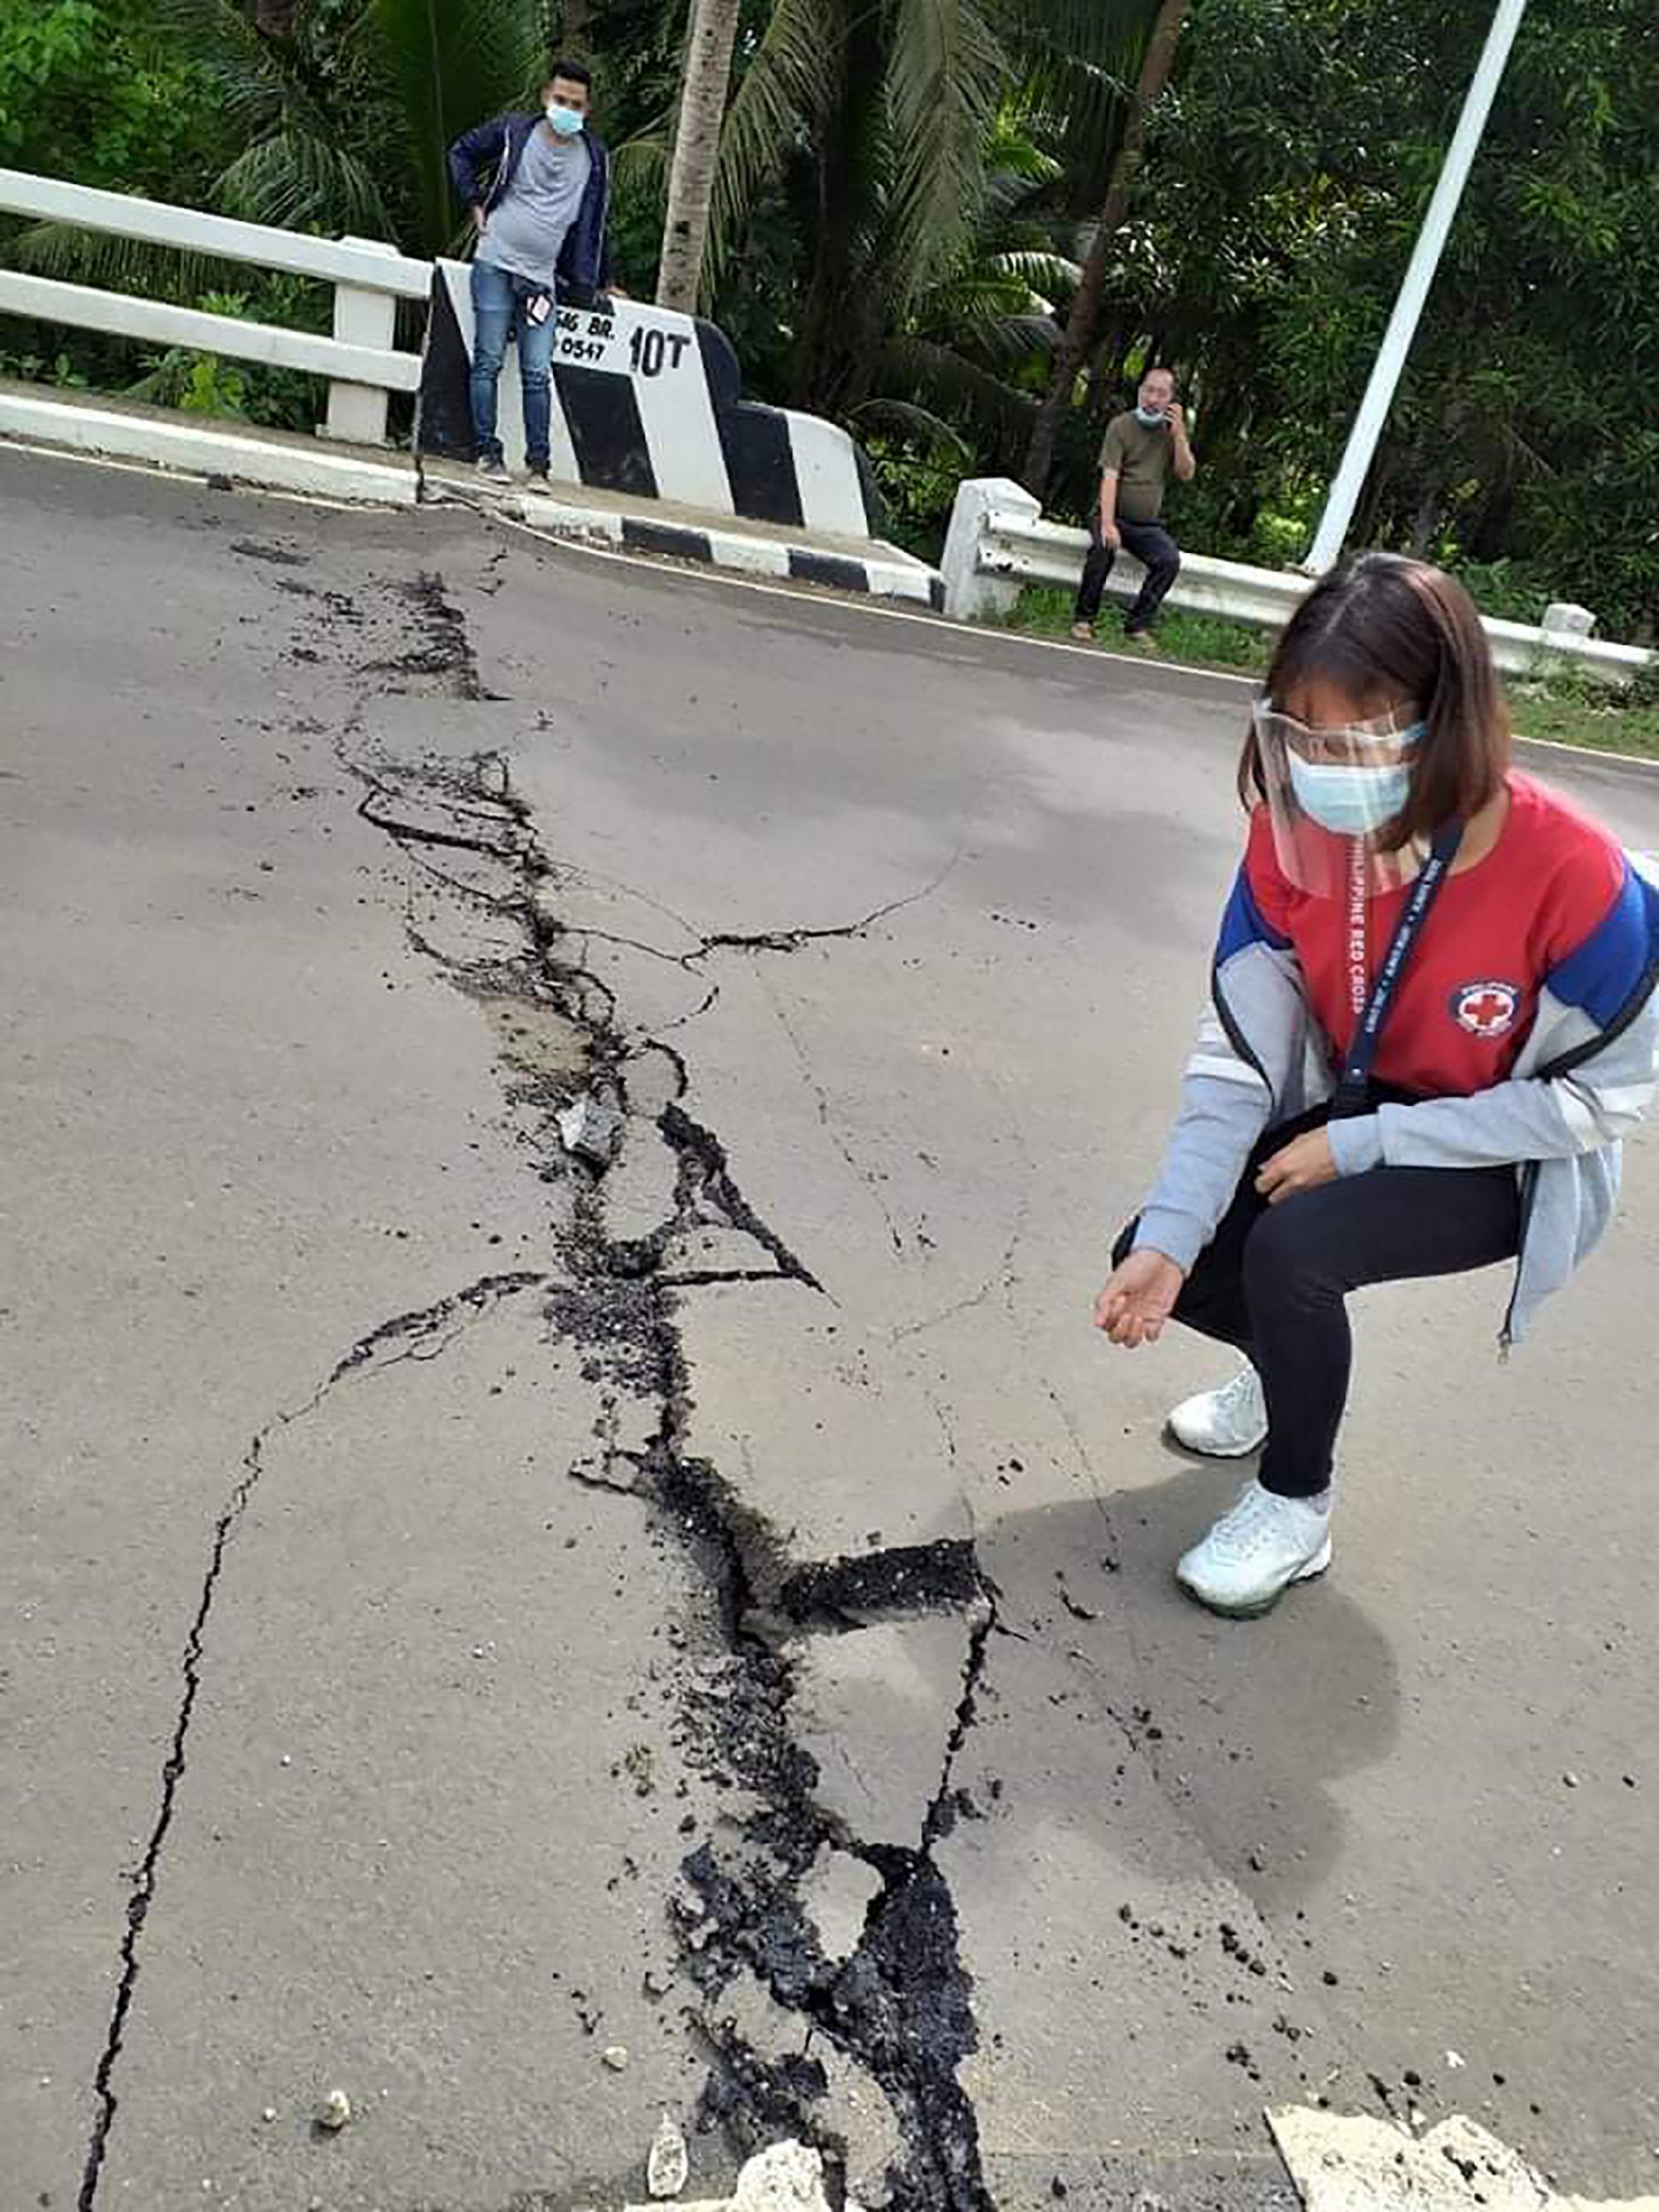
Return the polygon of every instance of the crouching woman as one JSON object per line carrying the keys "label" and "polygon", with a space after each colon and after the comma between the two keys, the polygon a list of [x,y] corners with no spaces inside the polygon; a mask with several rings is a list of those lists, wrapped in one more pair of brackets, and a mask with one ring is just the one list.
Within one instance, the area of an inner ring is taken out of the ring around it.
{"label": "crouching woman", "polygon": [[1511,765],[1509,720],[1478,613],[1461,585],[1429,565],[1371,553],[1316,587],[1284,633],[1244,747],[1238,785],[1250,818],[1245,856],[1220,928],[1210,1010],[1183,1081],[1179,1115],[1152,1196],[1119,1241],[1094,1319],[1112,1344],[1132,1348],[1155,1341],[1171,1318],[1238,1351],[1246,1363],[1233,1380],[1175,1409],[1170,1426],[1187,1448],[1224,1457],[1262,1456],[1237,1502],[1179,1563],[1178,1578],[1196,1600],[1225,1615],[1257,1615],[1331,1563],[1333,1462],[1351,1379],[1348,1294],[1364,1286],[1517,1263],[1501,1340],[1510,1344],[1604,1233],[1618,1195],[1621,1140],[1649,1103],[1659,1049],[1659,895],[1604,829]]}

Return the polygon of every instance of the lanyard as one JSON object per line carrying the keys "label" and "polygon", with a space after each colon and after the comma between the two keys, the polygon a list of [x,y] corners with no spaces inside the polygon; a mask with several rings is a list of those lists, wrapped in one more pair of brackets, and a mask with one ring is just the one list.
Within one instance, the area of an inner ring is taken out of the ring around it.
{"label": "lanyard", "polygon": [[1368,1111],[1370,1079],[1380,1039],[1407,962],[1461,845],[1464,825],[1454,819],[1438,833],[1401,915],[1376,979],[1367,994],[1365,954],[1366,858],[1362,841],[1355,839],[1349,885],[1348,952],[1351,1002],[1358,1018],[1332,1108],[1333,1119]]}

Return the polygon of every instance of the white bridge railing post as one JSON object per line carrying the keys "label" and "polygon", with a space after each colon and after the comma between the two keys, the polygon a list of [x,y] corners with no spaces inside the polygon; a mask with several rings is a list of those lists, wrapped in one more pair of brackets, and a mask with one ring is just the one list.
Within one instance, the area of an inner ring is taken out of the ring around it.
{"label": "white bridge railing post", "polygon": [[[333,335],[337,342],[388,352],[393,350],[397,302],[393,295],[336,279],[334,290]],[[332,378],[329,384],[327,412],[319,434],[330,439],[367,445],[385,444],[387,436],[388,395],[384,388]],[[365,251],[399,259],[396,248],[381,242],[348,236],[340,242]]]}
{"label": "white bridge railing post", "polygon": [[958,486],[941,565],[945,588],[945,613],[954,619],[982,619],[991,614],[1008,615],[1018,603],[1023,584],[992,572],[980,557],[991,517],[998,513],[1034,525],[1041,520],[1041,504],[1024,487],[1009,479],[965,480]]}

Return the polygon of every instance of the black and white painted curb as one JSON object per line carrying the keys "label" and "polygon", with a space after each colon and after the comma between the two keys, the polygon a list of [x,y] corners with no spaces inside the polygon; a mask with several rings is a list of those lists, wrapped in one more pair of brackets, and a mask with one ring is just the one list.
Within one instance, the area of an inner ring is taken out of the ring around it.
{"label": "black and white painted curb", "polygon": [[526,526],[548,535],[697,563],[753,576],[826,586],[845,592],[904,601],[942,612],[945,584],[938,572],[889,546],[872,547],[869,555],[822,549],[675,521],[672,522],[561,501],[556,496],[528,493],[517,504]]}
{"label": "black and white painted curb", "polygon": [[[589,488],[687,504],[708,512],[859,538],[880,536],[879,503],[867,458],[848,432],[823,419],[740,399],[740,364],[726,334],[705,320],[618,297],[602,311],[558,306],[552,380],[551,472],[555,478]],[[470,264],[442,260],[436,265],[419,402],[419,446],[426,453],[470,458],[473,447],[469,386],[473,328]],[[511,465],[523,457],[523,419],[518,366],[511,348],[499,383],[499,434]]]}

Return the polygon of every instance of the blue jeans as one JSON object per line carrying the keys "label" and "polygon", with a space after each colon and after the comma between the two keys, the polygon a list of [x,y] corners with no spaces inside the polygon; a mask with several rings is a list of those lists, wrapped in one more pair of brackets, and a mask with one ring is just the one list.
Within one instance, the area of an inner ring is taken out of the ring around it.
{"label": "blue jeans", "polygon": [[550,452],[550,373],[557,316],[553,311],[539,324],[529,320],[526,306],[547,288],[493,265],[474,260],[472,265],[471,288],[475,332],[470,380],[471,406],[479,458],[503,459],[497,432],[497,387],[510,333],[516,337],[519,358],[527,465],[533,470],[548,468]]}

